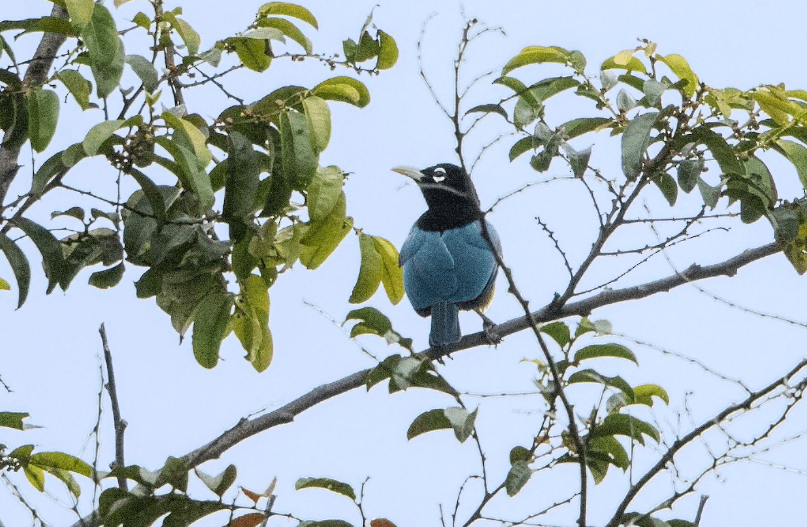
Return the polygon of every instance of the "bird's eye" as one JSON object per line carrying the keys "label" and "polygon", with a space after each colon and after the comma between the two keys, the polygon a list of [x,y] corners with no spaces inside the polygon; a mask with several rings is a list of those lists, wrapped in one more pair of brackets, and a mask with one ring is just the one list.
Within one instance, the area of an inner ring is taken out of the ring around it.
{"label": "bird's eye", "polygon": [[446,177],[446,171],[443,167],[438,167],[434,169],[433,181],[438,182],[438,183],[443,181]]}

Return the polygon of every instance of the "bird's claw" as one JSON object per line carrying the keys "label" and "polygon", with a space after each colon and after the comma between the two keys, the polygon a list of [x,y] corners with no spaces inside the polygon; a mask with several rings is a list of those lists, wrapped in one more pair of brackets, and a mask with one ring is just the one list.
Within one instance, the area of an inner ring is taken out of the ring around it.
{"label": "bird's claw", "polygon": [[483,324],[483,332],[488,343],[495,346],[499,344],[502,340],[502,338],[495,330],[496,325],[486,320]]}

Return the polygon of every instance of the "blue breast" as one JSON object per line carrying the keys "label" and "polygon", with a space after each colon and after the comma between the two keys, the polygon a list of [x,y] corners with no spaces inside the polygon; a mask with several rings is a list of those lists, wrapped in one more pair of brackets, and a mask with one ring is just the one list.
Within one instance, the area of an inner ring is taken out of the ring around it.
{"label": "blue breast", "polygon": [[[473,300],[480,296],[496,273],[496,261],[482,235],[480,222],[478,220],[461,227],[440,232],[424,231],[415,226],[411,230],[400,251],[399,263],[403,268],[404,286],[411,303],[415,309],[423,309],[434,305],[439,302],[459,303]],[[487,230],[498,253],[501,254],[501,247],[498,235],[491,224],[487,221]]]}

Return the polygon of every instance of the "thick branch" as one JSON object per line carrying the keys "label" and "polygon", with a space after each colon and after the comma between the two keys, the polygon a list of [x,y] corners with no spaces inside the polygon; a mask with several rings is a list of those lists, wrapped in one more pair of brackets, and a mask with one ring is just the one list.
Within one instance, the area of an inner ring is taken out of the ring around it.
{"label": "thick branch", "polygon": [[[665,292],[686,283],[722,275],[733,276],[741,267],[781,251],[775,242],[742,253],[721,263],[708,266],[691,265],[687,270],[653,282],[623,289],[606,291],[583,300],[567,304],[557,312],[550,312],[549,305],[531,314],[536,322],[543,322],[575,315],[586,315],[595,309],[616,303],[648,297],[661,292]],[[215,439],[204,446],[187,454],[183,458],[191,468],[218,457],[230,448],[245,439],[273,427],[292,422],[297,415],[321,402],[361,386],[370,369],[365,369],[333,382],[318,387],[278,409],[253,419],[244,419]],[[452,352],[488,344],[484,331],[464,337],[458,344],[443,347],[440,351],[430,349],[425,354],[434,359]],[[529,328],[530,324],[526,317],[519,317],[494,327],[493,331],[503,336]]]}
{"label": "thick branch", "polygon": [[[22,83],[27,86],[40,85],[45,82],[58,50],[66,39],[65,35],[53,33],[45,33],[27,69]],[[0,148],[0,206],[4,203],[7,192],[19,169],[18,161],[20,152],[20,148]],[[58,5],[54,5],[51,16],[56,18],[67,19],[68,15],[66,10]],[[7,137],[10,131],[6,132]]]}

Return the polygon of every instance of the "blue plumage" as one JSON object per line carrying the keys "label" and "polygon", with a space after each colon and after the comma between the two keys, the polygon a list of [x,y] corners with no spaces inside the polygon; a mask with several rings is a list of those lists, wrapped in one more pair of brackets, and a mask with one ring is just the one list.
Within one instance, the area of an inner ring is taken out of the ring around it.
{"label": "blue plumage", "polygon": [[[492,297],[498,265],[495,258],[482,234],[481,222],[483,217],[470,179],[462,169],[453,165],[442,164],[420,171],[404,167],[393,169],[416,180],[421,188],[430,208],[412,228],[400,251],[399,264],[403,267],[404,287],[413,307],[420,315],[433,317],[429,345],[437,346],[455,343],[461,338],[458,316],[459,309],[484,309]],[[486,221],[487,231],[497,252],[501,255],[501,244],[497,233],[490,223]]]}

